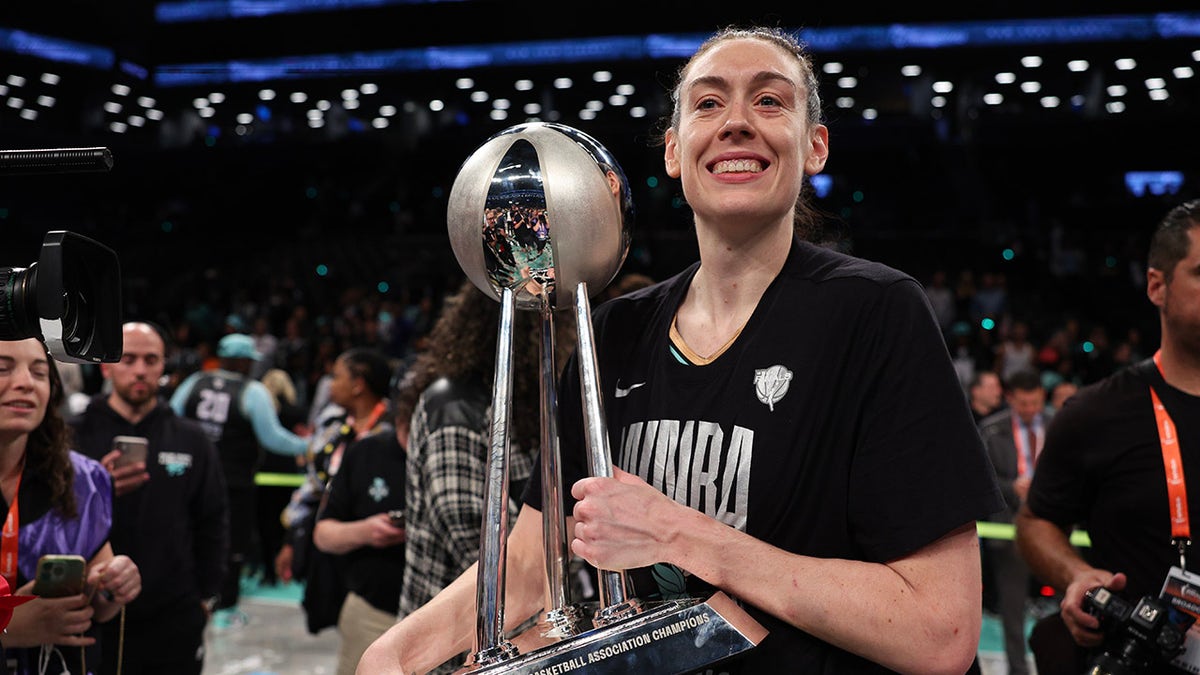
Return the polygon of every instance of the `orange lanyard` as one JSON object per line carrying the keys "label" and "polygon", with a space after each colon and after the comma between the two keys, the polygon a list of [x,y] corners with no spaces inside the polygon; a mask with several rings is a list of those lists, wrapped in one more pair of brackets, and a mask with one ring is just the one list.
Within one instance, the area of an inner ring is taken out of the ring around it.
{"label": "orange lanyard", "polygon": [[0,573],[9,583],[10,588],[16,589],[17,573],[19,514],[18,499],[21,476],[18,475],[12,499],[3,527],[0,531]]}
{"label": "orange lanyard", "polygon": [[[1190,530],[1186,489],[1179,444],[1173,421],[1152,385],[1150,389],[1163,458],[1170,508],[1172,543],[1177,546],[1180,554],[1180,567],[1185,570],[1185,552],[1190,543]],[[1154,354],[1154,363],[1162,376],[1161,357],[1161,349]]]}

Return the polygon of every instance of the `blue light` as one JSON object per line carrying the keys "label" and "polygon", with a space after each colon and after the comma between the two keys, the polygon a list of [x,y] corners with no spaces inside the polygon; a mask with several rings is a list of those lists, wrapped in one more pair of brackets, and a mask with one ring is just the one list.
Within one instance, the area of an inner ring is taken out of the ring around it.
{"label": "blue light", "polygon": [[810,181],[815,193],[818,198],[824,198],[828,196],[832,190],[833,182],[832,177],[826,174],[818,174],[811,176]]}
{"label": "blue light", "polygon": [[996,324],[994,320],[986,316],[980,323],[981,328],[987,331],[991,331],[995,328]]}
{"label": "blue light", "polygon": [[269,16],[278,14],[301,13],[377,7],[395,5],[451,2],[459,0],[186,0],[160,3],[155,8],[155,19],[161,23],[178,23]]}
{"label": "blue light", "polygon": [[0,50],[55,61],[74,64],[101,69],[111,69],[115,62],[115,55],[111,49],[56,37],[42,35],[21,30],[0,27]]}
{"label": "blue light", "polygon": [[1082,350],[1086,353],[1091,354],[1095,349],[1095,345],[1090,341],[1086,341],[1082,343]]}
{"label": "blue light", "polygon": [[385,294],[390,290],[390,285],[385,281],[380,281],[377,285],[377,290],[381,293]]}
{"label": "blue light", "polygon": [[1184,182],[1183,174],[1179,171],[1130,171],[1125,173],[1125,182],[1128,192],[1135,197],[1145,196],[1148,192],[1153,195],[1160,196],[1166,194],[1176,194]]}
{"label": "blue light", "polygon": [[[706,33],[665,35],[659,34],[450,46],[219,62],[164,65],[154,75],[159,86],[175,86],[339,76],[354,72],[453,70],[498,66],[676,58],[689,57],[707,37]],[[1165,38],[1200,37],[1200,13],[1185,13],[964,22],[933,24],[902,24],[805,29],[793,32],[817,53],[866,50],[921,49],[1114,41],[1147,41]],[[190,20],[166,17],[173,11],[183,11],[182,6],[224,6],[325,8],[336,0],[299,0],[255,3],[244,0],[215,1],[211,3],[161,3],[158,8],[159,21]]]}
{"label": "blue light", "polygon": [[659,181],[656,176],[649,176],[646,180],[647,186],[653,189],[654,188],[658,187]]}
{"label": "blue light", "polygon": [[1005,248],[1002,252],[1002,256],[1005,261],[1012,261],[1015,257],[1015,251],[1011,248]]}
{"label": "blue light", "polygon": [[272,114],[270,109],[267,105],[260,103],[255,107],[255,115],[260,121],[265,122],[270,121]]}
{"label": "blue light", "polygon": [[318,276],[323,277],[327,276],[329,272],[329,268],[324,264],[318,264],[315,271]]}

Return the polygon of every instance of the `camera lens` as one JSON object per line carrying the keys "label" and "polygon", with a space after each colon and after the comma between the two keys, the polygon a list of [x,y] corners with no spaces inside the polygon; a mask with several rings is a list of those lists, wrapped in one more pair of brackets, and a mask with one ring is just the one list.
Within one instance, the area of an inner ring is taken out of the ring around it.
{"label": "camera lens", "polygon": [[36,299],[35,276],[33,269],[4,267],[0,271],[0,341],[20,340],[40,336],[36,318]]}

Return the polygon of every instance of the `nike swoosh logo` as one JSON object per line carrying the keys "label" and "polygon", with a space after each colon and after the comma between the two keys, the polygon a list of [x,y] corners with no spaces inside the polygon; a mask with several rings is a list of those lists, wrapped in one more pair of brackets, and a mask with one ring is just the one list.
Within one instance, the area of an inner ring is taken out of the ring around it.
{"label": "nike swoosh logo", "polygon": [[615,398],[623,398],[627,396],[635,389],[644,386],[647,382],[642,382],[633,384],[627,388],[620,388],[619,382],[615,390]]}

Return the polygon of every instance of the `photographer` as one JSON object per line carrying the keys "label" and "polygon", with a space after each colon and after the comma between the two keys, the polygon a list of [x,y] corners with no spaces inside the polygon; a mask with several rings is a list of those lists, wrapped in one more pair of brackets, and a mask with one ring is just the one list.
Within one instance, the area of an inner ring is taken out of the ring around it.
{"label": "photographer", "polygon": [[[1026,501],[1018,514],[1016,542],[1034,574],[1063,593],[1060,624],[1086,653],[1066,647],[1066,655],[1084,656],[1090,662],[1137,638],[1117,623],[1105,635],[1099,619],[1087,610],[1084,593],[1097,586],[1108,587],[1132,604],[1147,595],[1157,598],[1170,569],[1186,559],[1186,569],[1200,572],[1200,553],[1176,544],[1190,539],[1187,514],[1200,515],[1200,375],[1200,199],[1183,204],[1168,213],[1153,236],[1148,254],[1147,295],[1160,312],[1161,348],[1154,356],[1080,390],[1056,415],[1048,430],[1045,445]],[[1032,640],[1039,674],[1083,672],[1082,662],[1051,671],[1048,650],[1039,647],[1040,624]],[[1087,561],[1071,546],[1068,535],[1074,525],[1087,528],[1092,542]],[[1143,672],[1170,673],[1185,671],[1159,663]],[[1192,648],[1182,658],[1200,665],[1200,649]],[[1152,654],[1156,645],[1148,642],[1144,649]],[[1169,488],[1168,478],[1179,477]]]}

